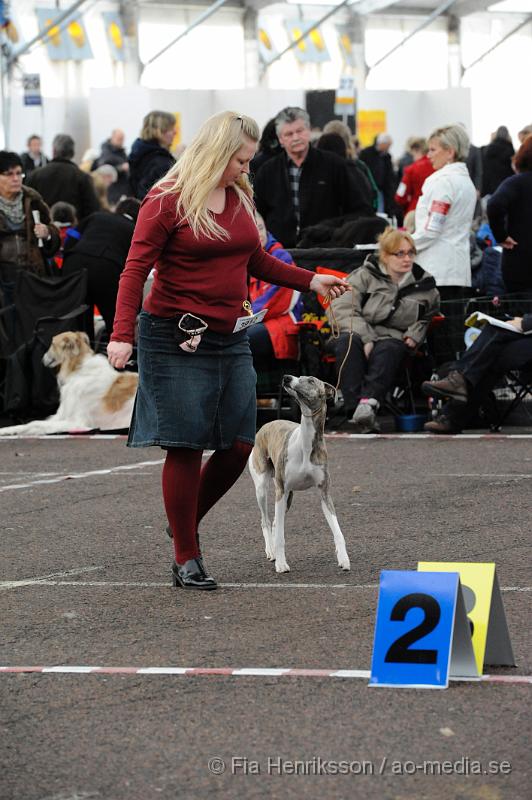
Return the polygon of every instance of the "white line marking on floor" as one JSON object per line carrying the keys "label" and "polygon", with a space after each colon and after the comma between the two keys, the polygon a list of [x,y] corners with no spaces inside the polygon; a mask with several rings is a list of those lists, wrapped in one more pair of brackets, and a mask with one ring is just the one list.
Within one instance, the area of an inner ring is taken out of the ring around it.
{"label": "white line marking on floor", "polygon": [[26,483],[7,485],[0,488],[0,492],[29,488],[33,486],[46,484],[46,485],[58,483],[67,480],[75,480],[100,475],[106,475],[118,472],[135,470],[140,468],[159,465],[165,462],[163,458],[157,460],[140,462],[108,468],[79,473],[63,474],[53,478],[42,480],[38,480]]}
{"label": "white line marking on floor", "polygon": [[[7,674],[19,673],[62,674],[130,675],[163,676],[168,675],[192,677],[203,676],[252,677],[308,677],[354,679],[370,679],[370,670],[348,669],[270,668],[186,667],[119,667],[55,665],[53,666],[0,666],[0,673]],[[461,678],[450,678],[452,682],[471,683],[483,682],[487,683],[532,684],[532,675],[492,675],[486,674],[473,679]]]}
{"label": "white line marking on floor", "polygon": [[483,478],[516,478],[520,479],[525,478],[532,478],[532,473],[518,474],[520,473],[443,473],[432,473],[432,477],[453,477],[464,478],[468,477]]}
{"label": "white line marking on floor", "polygon": [[[76,581],[56,580],[44,577],[17,581],[0,581],[0,589],[10,589],[35,585],[44,586],[84,587],[91,588],[171,588],[171,581],[165,582],[106,581]],[[326,583],[218,583],[219,588],[252,589],[360,589],[378,589],[378,583],[357,584],[342,583],[338,584]],[[500,591],[507,592],[532,592],[532,587],[506,587],[502,586]],[[100,569],[103,567],[96,567],[85,570]],[[75,570],[64,574],[76,574]]]}
{"label": "white line marking on floor", "polygon": [[[66,571],[53,573],[47,575],[14,581],[0,581],[0,590],[3,590],[35,585],[59,585],[59,582],[53,579],[80,574],[84,574],[102,569],[102,566],[93,566],[89,567],[78,568]],[[75,582],[71,582],[73,586]]]}
{"label": "white line marking on floor", "polygon": [[332,431],[325,434],[326,438],[336,439],[371,440],[369,439],[384,440],[425,440],[430,439],[434,441],[459,441],[467,439],[485,439],[489,440],[522,439],[528,439],[532,438],[532,434],[502,434],[494,433],[442,435],[435,436],[429,433],[395,434],[361,434],[337,432]]}

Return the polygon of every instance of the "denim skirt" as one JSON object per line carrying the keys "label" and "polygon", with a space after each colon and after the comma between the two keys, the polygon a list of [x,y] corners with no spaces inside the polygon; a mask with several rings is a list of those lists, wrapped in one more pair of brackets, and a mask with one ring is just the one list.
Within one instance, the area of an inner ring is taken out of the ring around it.
{"label": "denim skirt", "polygon": [[246,331],[233,334],[218,334],[208,330],[203,334],[199,347],[193,354],[181,349],[174,335],[178,318],[161,318],[142,310],[139,320],[138,348],[139,382],[127,446],[136,447],[156,446],[165,447],[186,447],[196,449],[229,449],[236,439],[253,444],[256,430],[256,377]]}

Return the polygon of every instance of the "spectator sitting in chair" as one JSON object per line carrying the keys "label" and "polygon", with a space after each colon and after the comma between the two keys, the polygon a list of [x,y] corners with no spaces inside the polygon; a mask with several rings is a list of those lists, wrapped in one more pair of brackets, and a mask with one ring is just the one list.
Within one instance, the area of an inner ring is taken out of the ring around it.
{"label": "spectator sitting in chair", "polygon": [[[264,321],[248,328],[249,343],[254,360],[287,359],[297,360],[299,354],[297,321],[301,318],[301,292],[292,289],[271,284],[250,276],[249,292],[253,313],[257,313],[263,309],[269,308]],[[290,254],[267,230],[263,219],[257,212],[256,219],[263,250],[288,264],[295,264]]]}
{"label": "spectator sitting in chair", "polygon": [[455,434],[461,432],[478,408],[482,399],[505,373],[513,369],[521,369],[532,364],[532,336],[522,334],[532,330],[532,312],[508,321],[515,329],[515,333],[491,324],[486,325],[468,350],[464,352],[447,377],[441,380],[423,382],[422,391],[427,395],[448,400],[437,418],[425,424],[425,430],[437,434]]}
{"label": "spectator sitting in chair", "polygon": [[340,383],[346,412],[360,434],[379,430],[375,414],[388,391],[393,387],[398,373],[407,355],[414,352],[424,340],[430,323],[439,308],[439,295],[434,278],[426,272],[414,261],[416,250],[413,239],[408,233],[388,227],[380,237],[378,253],[368,257],[362,266],[351,273],[347,279],[353,291],[334,301],[326,312],[334,332],[340,335],[332,340],[335,354],[337,371],[341,370]]}

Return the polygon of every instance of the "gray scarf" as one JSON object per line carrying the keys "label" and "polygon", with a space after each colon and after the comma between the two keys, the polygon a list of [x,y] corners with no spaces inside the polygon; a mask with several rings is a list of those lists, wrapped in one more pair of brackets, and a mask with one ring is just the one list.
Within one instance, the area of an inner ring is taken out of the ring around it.
{"label": "gray scarf", "polygon": [[0,211],[14,227],[22,226],[24,219],[23,194],[21,191],[12,201],[1,196],[0,197]]}

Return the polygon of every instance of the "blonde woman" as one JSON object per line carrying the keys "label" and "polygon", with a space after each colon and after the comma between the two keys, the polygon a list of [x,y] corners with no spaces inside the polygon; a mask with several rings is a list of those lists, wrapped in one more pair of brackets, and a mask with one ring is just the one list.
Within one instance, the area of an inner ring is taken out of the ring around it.
{"label": "blonde woman", "polygon": [[416,263],[416,249],[412,235],[389,226],[380,237],[378,254],[368,256],[364,264],[349,275],[348,280],[353,292],[352,298],[348,295],[335,300],[328,312],[329,318],[337,323],[341,335],[334,342],[337,367],[350,351],[342,370],[340,383],[346,411],[359,434],[378,431],[377,411],[385,396],[393,387],[398,372],[407,355],[415,351],[424,340],[431,320],[439,307],[439,296],[434,279]]}
{"label": "blonde woman", "polygon": [[129,158],[129,175],[130,183],[134,196],[142,200],[151,188],[176,162],[169,149],[175,136],[176,128],[176,120],[174,114],[162,111],[151,111],[144,118],[140,136],[133,143]]}
{"label": "blonde woman", "polygon": [[[196,532],[202,518],[240,476],[252,449],[255,432],[255,377],[246,329],[248,274],[265,281],[303,291],[310,289],[337,297],[349,289],[344,279],[320,276],[279,261],[263,251],[254,217],[252,191],[248,178],[250,160],[255,154],[260,131],[252,118],[225,111],[206,121],[177,163],[148,194],[141,208],[128,259],[120,283],[114,327],[108,350],[109,362],[121,369],[131,356],[136,317],[141,301],[144,281],[152,268],[157,267],[153,284],[140,314],[138,344],[139,387],[127,445],[135,447],[159,446],[167,450],[162,482],[165,507],[174,542],[175,560],[172,568],[174,585],[189,589],[216,589],[216,581],[206,573]],[[203,449],[216,451],[201,469]]]}

